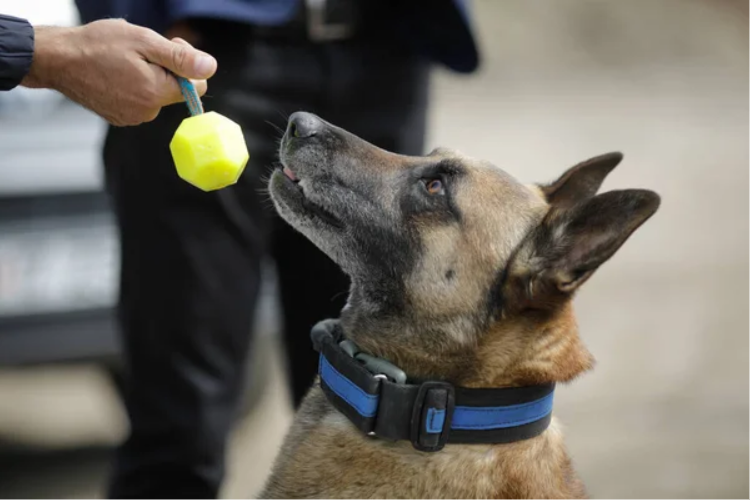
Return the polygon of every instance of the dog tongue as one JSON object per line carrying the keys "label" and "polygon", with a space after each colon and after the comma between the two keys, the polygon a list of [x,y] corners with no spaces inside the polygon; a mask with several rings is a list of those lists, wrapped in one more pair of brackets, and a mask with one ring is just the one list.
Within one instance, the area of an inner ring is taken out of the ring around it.
{"label": "dog tongue", "polygon": [[284,167],[283,169],[283,173],[291,180],[296,182],[299,180],[296,176],[288,167]]}

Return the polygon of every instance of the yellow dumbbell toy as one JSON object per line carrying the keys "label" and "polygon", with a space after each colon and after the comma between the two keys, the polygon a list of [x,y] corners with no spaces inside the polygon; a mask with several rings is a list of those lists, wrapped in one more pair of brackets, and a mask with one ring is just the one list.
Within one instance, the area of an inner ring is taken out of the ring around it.
{"label": "yellow dumbbell toy", "polygon": [[249,158],[247,147],[240,127],[237,123],[215,112],[204,112],[199,96],[192,82],[182,77],[177,77],[182,92],[192,116],[184,119],[178,128],[170,144],[170,148],[178,175],[187,182],[204,191],[213,191],[236,183],[243,171]]}

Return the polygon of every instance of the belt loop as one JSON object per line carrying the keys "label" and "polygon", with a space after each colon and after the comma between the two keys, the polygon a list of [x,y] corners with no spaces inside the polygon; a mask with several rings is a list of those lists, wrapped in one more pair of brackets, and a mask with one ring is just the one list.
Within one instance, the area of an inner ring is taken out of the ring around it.
{"label": "belt loop", "polygon": [[421,384],[414,403],[410,425],[410,439],[414,448],[420,451],[433,452],[443,449],[448,440],[455,406],[455,391],[453,386],[447,382],[429,381]]}

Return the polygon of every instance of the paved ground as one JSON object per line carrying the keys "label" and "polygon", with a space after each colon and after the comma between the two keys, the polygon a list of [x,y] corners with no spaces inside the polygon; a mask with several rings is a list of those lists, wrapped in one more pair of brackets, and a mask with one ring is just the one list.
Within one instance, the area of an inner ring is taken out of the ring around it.
{"label": "paved ground", "polygon": [[[556,412],[566,425],[569,447],[594,497],[749,497],[749,481],[748,190],[748,7],[732,0],[629,0],[574,1],[476,0],[478,26],[486,51],[485,67],[478,77],[464,78],[443,73],[437,74],[430,143],[451,146],[493,161],[524,181],[550,179],[578,160],[611,150],[625,151],[626,160],[606,183],[605,188],[640,187],[655,189],[664,197],[661,211],[589,282],[577,300],[583,337],[599,361],[596,371],[558,392]],[[84,451],[29,459],[0,460],[0,496],[100,496],[108,451],[101,447],[118,440],[125,426],[119,406],[101,374],[86,366],[42,371],[0,373],[0,437],[64,448],[87,446]],[[251,496],[262,482],[290,417],[278,362],[263,403],[238,426],[231,458],[232,469],[225,496]]]}

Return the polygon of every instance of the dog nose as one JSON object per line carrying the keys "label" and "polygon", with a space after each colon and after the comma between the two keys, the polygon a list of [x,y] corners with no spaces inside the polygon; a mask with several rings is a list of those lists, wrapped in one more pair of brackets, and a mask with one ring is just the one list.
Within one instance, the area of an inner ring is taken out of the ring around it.
{"label": "dog nose", "polygon": [[299,138],[308,138],[314,136],[322,129],[324,124],[322,120],[315,115],[304,112],[296,112],[290,116],[288,126],[287,134],[292,137]]}

